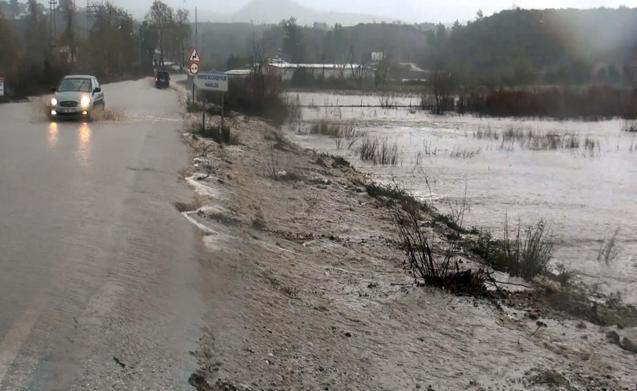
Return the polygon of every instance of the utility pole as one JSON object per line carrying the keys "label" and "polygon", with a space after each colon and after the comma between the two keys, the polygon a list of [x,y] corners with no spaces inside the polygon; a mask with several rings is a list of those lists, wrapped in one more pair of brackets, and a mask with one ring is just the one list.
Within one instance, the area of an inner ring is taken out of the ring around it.
{"label": "utility pole", "polygon": [[53,48],[56,46],[56,38],[57,34],[56,29],[56,16],[57,0],[49,0],[49,15],[50,19],[49,24],[49,39],[50,47]]}
{"label": "utility pole", "polygon": [[90,2],[90,0],[87,0],[85,13],[86,11],[86,24],[87,38],[89,35],[91,27],[90,18],[91,16],[95,16],[97,12],[98,5],[95,4]]}
{"label": "utility pole", "polygon": [[[197,48],[198,40],[198,22],[197,7],[195,7],[195,37],[194,48],[198,50]],[[190,77],[192,85],[192,102],[194,106],[196,100],[195,89],[195,85],[194,81],[195,75],[194,75]],[[204,113],[205,111],[205,102],[204,104]],[[205,127],[205,121],[204,123],[204,129]]]}

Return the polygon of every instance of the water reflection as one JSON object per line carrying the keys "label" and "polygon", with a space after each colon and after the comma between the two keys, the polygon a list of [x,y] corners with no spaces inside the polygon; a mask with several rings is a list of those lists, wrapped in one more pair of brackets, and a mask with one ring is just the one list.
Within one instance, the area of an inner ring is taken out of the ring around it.
{"label": "water reflection", "polygon": [[81,164],[86,169],[90,164],[91,141],[92,135],[92,131],[87,123],[83,123],[79,128],[78,137],[78,147],[77,154]]}
{"label": "water reflection", "polygon": [[58,125],[56,122],[52,122],[49,124],[48,133],[48,144],[49,148],[52,148],[56,147],[58,140]]}

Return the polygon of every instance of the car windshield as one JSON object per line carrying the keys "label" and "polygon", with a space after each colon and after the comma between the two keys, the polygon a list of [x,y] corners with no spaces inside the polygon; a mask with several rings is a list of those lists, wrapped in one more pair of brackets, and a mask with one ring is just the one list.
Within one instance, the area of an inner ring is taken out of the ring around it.
{"label": "car windshield", "polygon": [[91,83],[90,79],[72,78],[64,78],[60,84],[58,90],[60,92],[91,92]]}

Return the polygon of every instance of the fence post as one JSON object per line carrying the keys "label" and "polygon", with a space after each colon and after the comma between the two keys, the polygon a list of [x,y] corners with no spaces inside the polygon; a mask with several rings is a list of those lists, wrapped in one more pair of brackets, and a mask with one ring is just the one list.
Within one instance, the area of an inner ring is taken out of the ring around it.
{"label": "fence post", "polygon": [[205,117],[206,109],[207,97],[205,93],[204,95],[203,105],[202,112],[202,135],[205,135],[206,128]]}
{"label": "fence post", "polygon": [[223,140],[224,117],[224,98],[225,94],[226,93],[222,92],[221,97],[221,116],[220,120],[219,137],[220,140]]}

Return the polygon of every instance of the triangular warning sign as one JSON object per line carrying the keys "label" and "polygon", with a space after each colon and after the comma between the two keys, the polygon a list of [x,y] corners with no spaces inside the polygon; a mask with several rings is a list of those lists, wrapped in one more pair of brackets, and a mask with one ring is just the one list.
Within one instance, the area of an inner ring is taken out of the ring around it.
{"label": "triangular warning sign", "polygon": [[191,56],[190,54],[189,62],[193,63],[196,62],[196,63],[200,62],[200,58],[196,48],[194,49],[193,50]]}

